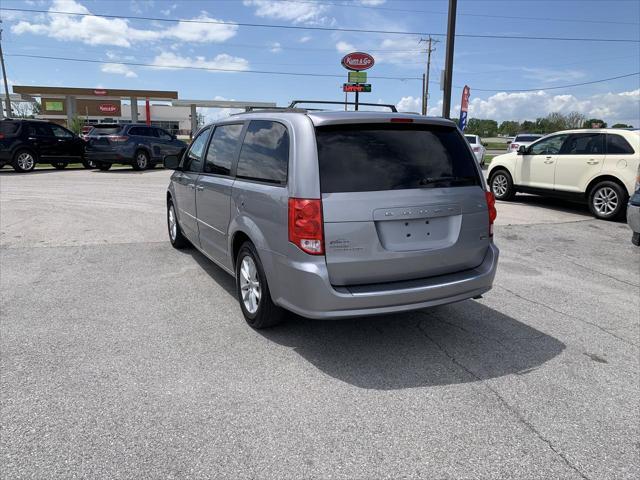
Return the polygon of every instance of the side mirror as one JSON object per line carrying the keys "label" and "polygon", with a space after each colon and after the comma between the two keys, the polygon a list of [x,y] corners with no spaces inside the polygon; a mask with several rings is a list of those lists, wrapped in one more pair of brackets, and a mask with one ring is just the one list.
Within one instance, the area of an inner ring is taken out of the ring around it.
{"label": "side mirror", "polygon": [[179,164],[180,166],[180,158],[176,155],[166,155],[163,160],[164,168],[174,170],[178,170],[180,169]]}
{"label": "side mirror", "polygon": [[517,152],[518,154],[519,155],[523,155],[528,153],[528,147],[524,145],[523,145],[519,147]]}
{"label": "side mirror", "polygon": [[512,142],[512,140],[507,140],[507,145],[510,145]]}

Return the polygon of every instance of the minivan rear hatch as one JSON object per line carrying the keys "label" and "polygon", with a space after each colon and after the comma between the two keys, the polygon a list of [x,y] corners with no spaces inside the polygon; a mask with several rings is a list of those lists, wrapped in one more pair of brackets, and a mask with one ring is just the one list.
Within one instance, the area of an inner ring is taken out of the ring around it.
{"label": "minivan rear hatch", "polygon": [[412,122],[402,123],[334,124],[316,127],[316,137],[324,222],[326,261],[331,283],[335,285],[363,285],[431,277],[474,268],[481,264],[490,242],[488,211],[483,183],[469,147],[461,134],[453,125]]}

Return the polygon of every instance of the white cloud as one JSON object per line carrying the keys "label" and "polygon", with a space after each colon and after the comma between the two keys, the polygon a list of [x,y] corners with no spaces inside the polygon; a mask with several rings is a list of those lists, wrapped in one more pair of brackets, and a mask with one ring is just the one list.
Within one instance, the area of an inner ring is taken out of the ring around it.
{"label": "white cloud", "polygon": [[168,52],[164,52],[156,57],[152,62],[155,67],[168,68],[166,69],[185,67],[193,67],[213,69],[234,70],[247,70],[249,67],[249,63],[246,59],[239,57],[234,57],[227,54],[218,54],[213,59],[209,60],[202,56],[198,56],[194,58],[188,57],[182,57],[174,53]]}
{"label": "white cloud", "polygon": [[311,36],[304,36],[297,40],[301,43],[305,43],[309,42],[312,38]]}
{"label": "white cloud", "polygon": [[[396,106],[399,112],[406,112],[421,113],[422,109],[422,97],[407,96],[406,97],[402,97]],[[441,100],[434,105],[428,106],[427,115],[432,116],[440,116],[442,111],[442,102]]]}
{"label": "white cloud", "polygon": [[522,67],[523,77],[534,80],[547,83],[552,83],[572,81],[583,79],[586,75],[583,71],[567,69],[534,68],[528,67]]}
{"label": "white cloud", "polygon": [[[245,109],[221,108],[198,108],[197,111],[205,117],[205,122],[210,123],[215,121],[219,119],[225,118],[233,114],[243,112]],[[228,101],[232,101],[235,99],[228,99],[224,97],[220,96],[215,96],[213,100]]]}
{"label": "white cloud", "polygon": [[[41,23],[27,21],[23,20],[12,26],[12,32],[18,35],[28,33],[38,35],[44,35],[63,41],[79,41],[91,45],[110,45],[124,47],[130,47],[133,43],[155,41],[162,39],[168,39],[198,43],[223,42],[234,36],[237,32],[238,26],[231,24],[193,23],[186,21],[181,21],[169,28],[159,28],[155,30],[132,28],[128,21],[116,18],[112,19],[95,16],[81,16],[54,14],[50,13]],[[74,0],[54,0],[49,10],[85,14],[91,13],[85,6]],[[204,13],[191,20],[206,21],[217,21]]]}
{"label": "white cloud", "polygon": [[123,64],[119,63],[106,63],[101,66],[101,70],[103,73],[116,74],[123,75],[128,78],[133,78],[137,77],[137,74],[127,66]]}
{"label": "white cloud", "polygon": [[282,51],[282,48],[280,43],[279,42],[275,42],[271,44],[271,46],[270,51],[273,53],[278,53]]}
{"label": "white cloud", "polygon": [[294,23],[309,23],[313,24],[324,23],[330,23],[332,20],[323,15],[330,9],[328,5],[318,3],[312,0],[303,3],[289,2],[288,1],[282,2],[274,0],[243,0],[243,4],[248,7],[255,7],[255,15],[261,17],[290,21]]}
{"label": "white cloud", "polygon": [[166,9],[160,10],[160,11],[163,15],[168,16],[176,9],[178,5],[177,4],[173,4]]}
{"label": "white cloud", "polygon": [[355,46],[347,42],[343,41],[340,41],[336,43],[336,49],[337,49],[339,53],[344,53],[344,54],[352,52],[356,50]]}
{"label": "white cloud", "polygon": [[573,111],[577,111],[589,117],[596,117],[601,118],[610,123],[624,122],[632,124],[637,127],[640,123],[640,89],[616,93],[595,94],[587,97],[580,98],[571,94],[554,94],[544,90],[532,92],[524,92],[510,93],[502,92],[492,95],[485,99],[477,97],[473,99],[473,88],[469,109],[469,116],[479,118],[491,118],[498,121],[509,120],[533,120],[553,112],[567,113]]}
{"label": "white cloud", "polygon": [[387,1],[385,0],[359,0],[359,3],[366,6],[376,6],[384,4]]}

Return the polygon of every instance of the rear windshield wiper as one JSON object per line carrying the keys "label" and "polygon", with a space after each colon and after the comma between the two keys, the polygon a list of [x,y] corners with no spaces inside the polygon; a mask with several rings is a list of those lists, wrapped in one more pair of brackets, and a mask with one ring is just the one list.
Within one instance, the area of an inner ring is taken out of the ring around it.
{"label": "rear windshield wiper", "polygon": [[431,177],[421,178],[418,182],[418,186],[429,186],[435,184],[446,182],[451,183],[466,182],[473,181],[477,181],[477,178],[470,176],[463,177],[457,176],[445,176],[441,177]]}

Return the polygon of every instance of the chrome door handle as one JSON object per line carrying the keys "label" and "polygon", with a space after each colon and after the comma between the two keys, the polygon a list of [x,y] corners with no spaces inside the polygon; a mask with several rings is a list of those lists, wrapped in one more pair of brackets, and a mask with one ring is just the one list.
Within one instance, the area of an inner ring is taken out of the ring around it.
{"label": "chrome door handle", "polygon": [[191,183],[190,183],[186,185],[190,188],[193,189],[195,188],[195,184]]}
{"label": "chrome door handle", "polygon": [[543,162],[546,164],[550,164],[554,163],[554,161],[549,159],[548,159]]}
{"label": "chrome door handle", "polygon": [[197,191],[202,191],[204,190],[204,186],[200,185],[199,185],[195,187]]}
{"label": "chrome door handle", "polygon": [[587,161],[587,164],[591,165],[595,165],[599,163],[599,161],[597,160],[591,159]]}

